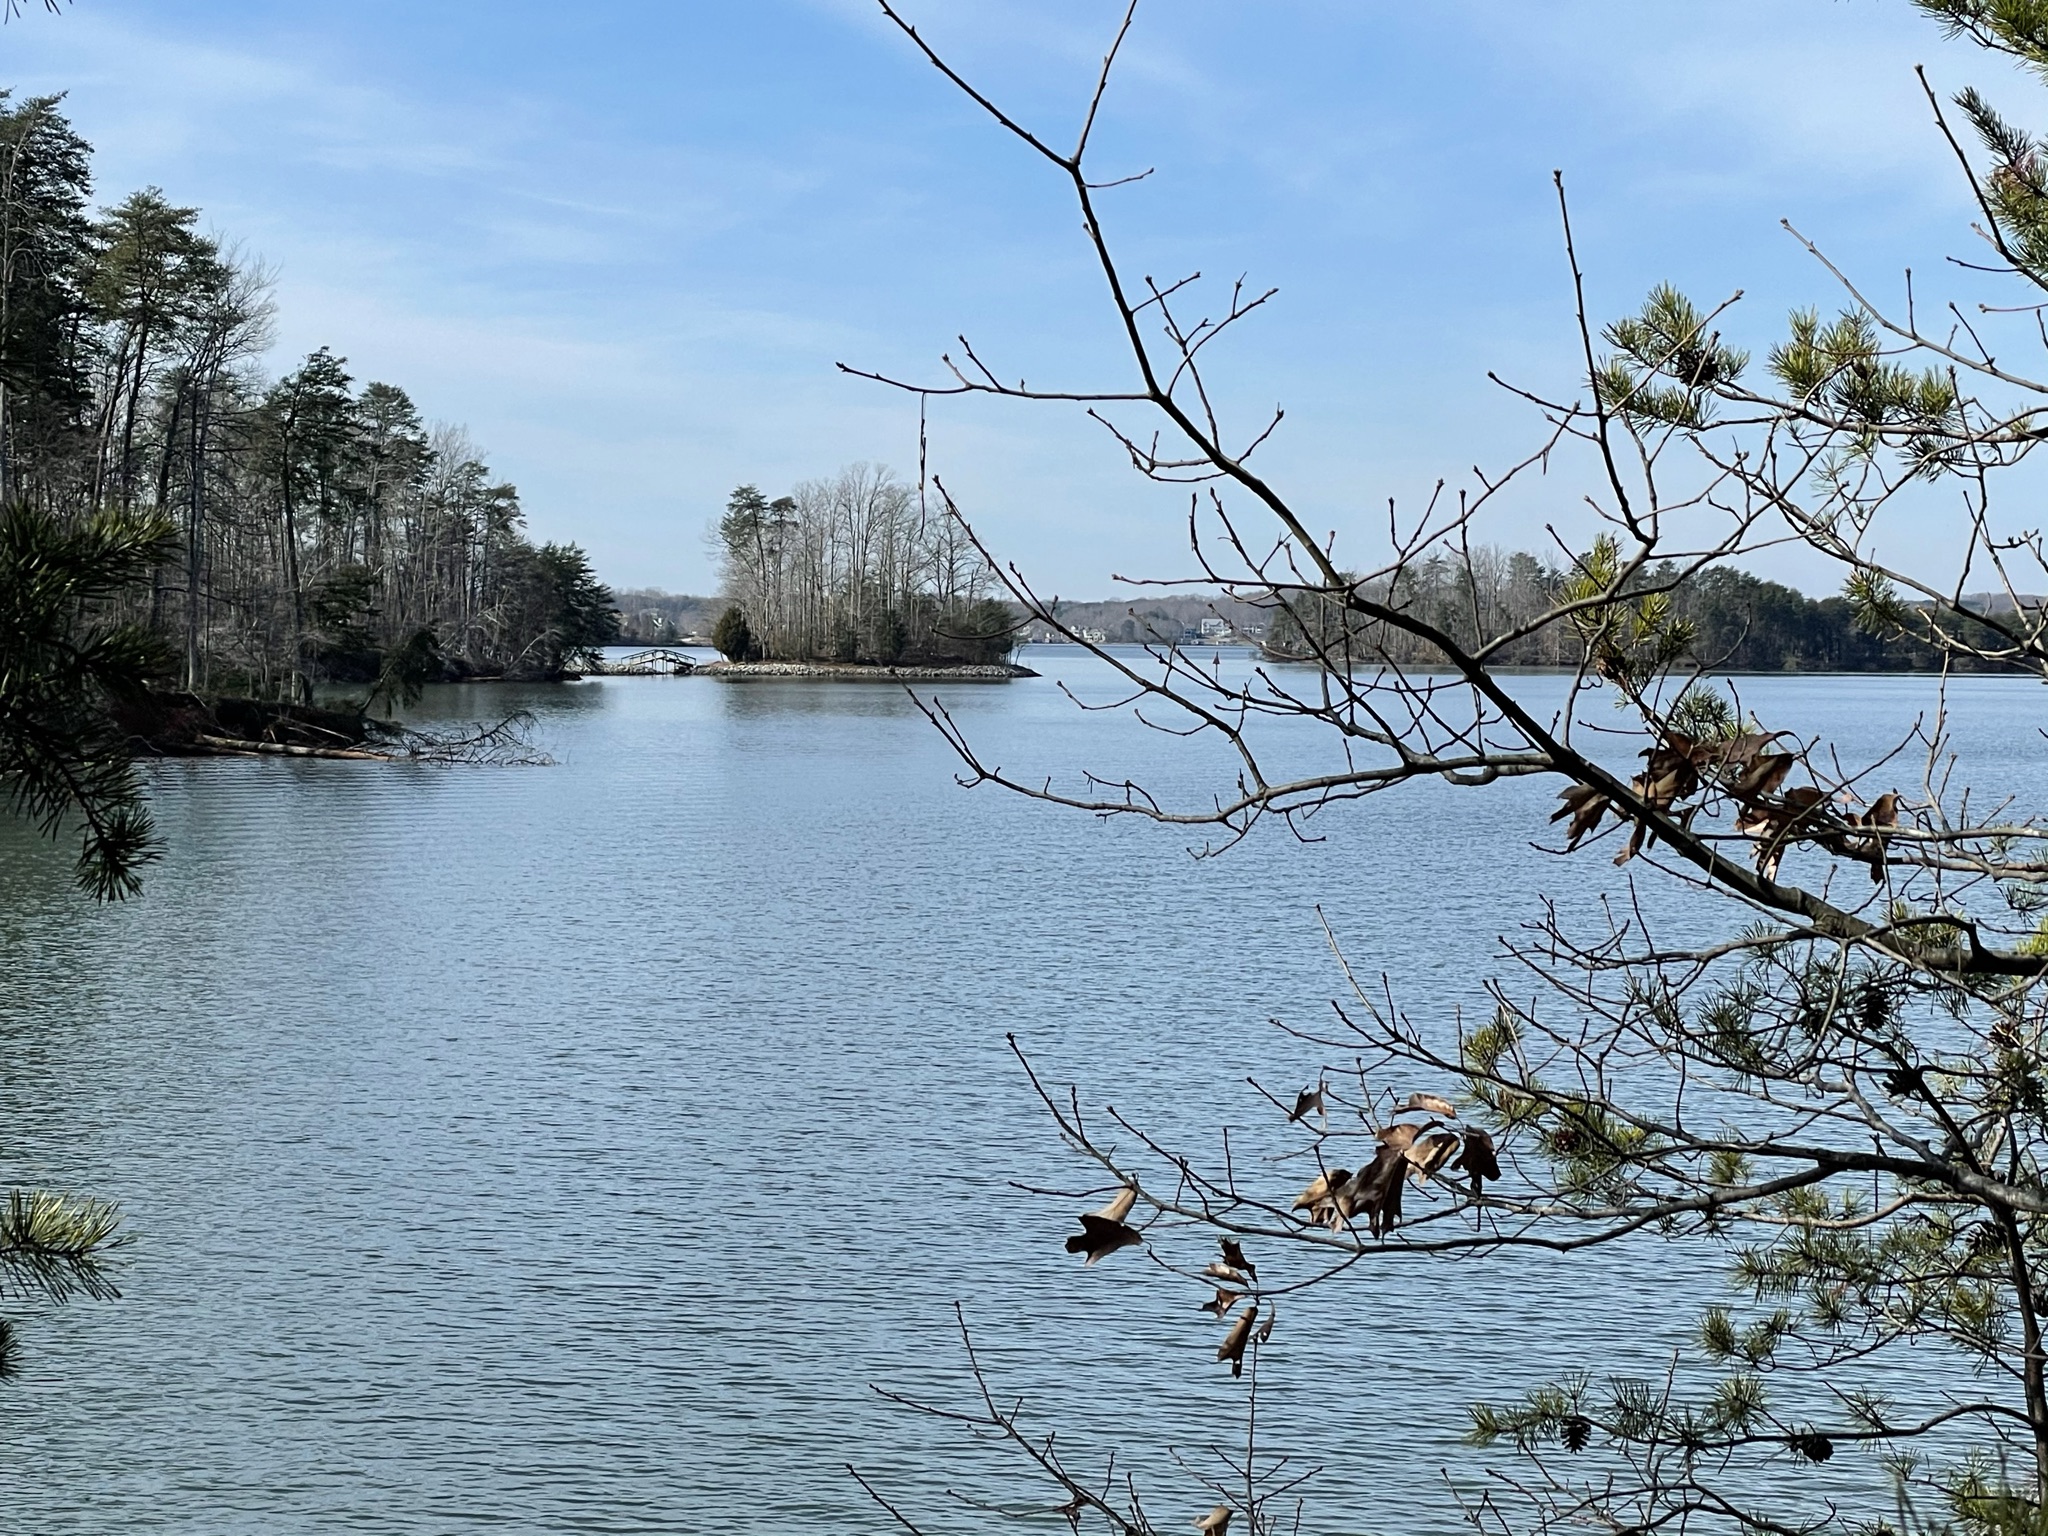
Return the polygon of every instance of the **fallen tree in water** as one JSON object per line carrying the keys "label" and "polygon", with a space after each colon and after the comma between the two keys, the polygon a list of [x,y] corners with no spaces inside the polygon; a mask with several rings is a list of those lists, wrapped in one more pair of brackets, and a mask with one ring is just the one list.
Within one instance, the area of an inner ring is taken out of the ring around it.
{"label": "fallen tree in water", "polygon": [[371,715],[366,710],[231,697],[209,699],[193,693],[150,690],[118,702],[114,717],[137,756],[282,756],[350,760],[461,763],[542,764],[550,760],[530,741],[531,715],[521,710],[493,724],[455,732],[425,731]]}

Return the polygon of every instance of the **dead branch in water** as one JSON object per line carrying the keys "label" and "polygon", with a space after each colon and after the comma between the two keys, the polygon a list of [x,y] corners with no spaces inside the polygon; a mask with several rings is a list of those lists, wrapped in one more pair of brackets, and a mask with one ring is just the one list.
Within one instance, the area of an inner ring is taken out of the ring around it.
{"label": "dead branch in water", "polygon": [[464,733],[442,734],[403,727],[378,726],[378,730],[390,732],[391,757],[415,762],[499,766],[551,766],[554,760],[533,743],[530,734],[535,722],[530,711],[517,711],[490,725],[479,725]]}

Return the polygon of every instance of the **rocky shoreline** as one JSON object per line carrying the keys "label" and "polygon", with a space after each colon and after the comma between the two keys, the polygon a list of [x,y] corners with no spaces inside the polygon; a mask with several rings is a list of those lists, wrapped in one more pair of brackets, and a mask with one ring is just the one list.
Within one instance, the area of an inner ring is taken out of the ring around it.
{"label": "rocky shoreline", "polygon": [[694,674],[736,681],[771,680],[824,680],[858,682],[1003,682],[1040,675],[1031,669],[1013,664],[979,664],[935,666],[769,661],[738,662],[722,660],[698,665]]}

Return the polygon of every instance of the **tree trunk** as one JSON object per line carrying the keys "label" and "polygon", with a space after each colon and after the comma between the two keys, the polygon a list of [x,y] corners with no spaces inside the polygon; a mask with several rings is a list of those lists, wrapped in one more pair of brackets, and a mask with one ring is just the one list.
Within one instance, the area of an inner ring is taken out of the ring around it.
{"label": "tree trunk", "polygon": [[310,702],[310,684],[304,673],[304,605],[300,574],[298,540],[290,458],[287,450],[281,482],[283,514],[283,572],[290,602],[291,628],[288,671],[286,685],[291,698],[297,702]]}
{"label": "tree trunk", "polygon": [[191,425],[186,550],[186,688],[198,692],[202,679],[203,664],[201,641],[202,618],[201,585],[205,522],[206,391],[211,386],[203,381],[194,393]]}

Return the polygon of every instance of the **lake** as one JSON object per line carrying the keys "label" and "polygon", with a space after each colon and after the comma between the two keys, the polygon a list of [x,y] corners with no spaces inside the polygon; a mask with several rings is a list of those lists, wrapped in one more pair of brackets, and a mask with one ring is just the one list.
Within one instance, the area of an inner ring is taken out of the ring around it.
{"label": "lake", "polygon": [[[1194,1289],[1132,1252],[1085,1270],[1061,1248],[1080,1203],[1016,1188],[1090,1184],[1038,1109],[1004,1035],[1013,1031],[1045,1076],[1208,1151],[1225,1123],[1255,1143],[1282,1131],[1246,1076],[1291,1093],[1329,1059],[1268,1023],[1319,1024],[1342,985],[1316,917],[1320,905],[1356,963],[1424,1014],[1480,1007],[1497,946],[1551,891],[1575,910],[1624,882],[1601,851],[1566,862],[1537,852],[1555,783],[1459,792],[1431,783],[1322,817],[1316,843],[1270,828],[1216,860],[1191,859],[1183,835],[956,787],[954,756],[899,688],[649,678],[435,691],[417,714],[452,721],[530,708],[553,767],[451,769],[312,761],[174,761],[151,770],[166,854],[137,902],[97,910],[70,889],[68,852],[0,828],[0,1107],[7,1178],[117,1198],[133,1237],[118,1302],[28,1311],[24,1377],[2,1391],[17,1527],[48,1532],[838,1532],[891,1528],[844,1469],[850,1461],[930,1531],[984,1528],[947,1487],[1038,1515],[1019,1529],[1064,1532],[1057,1496],[948,1427],[881,1401],[874,1386],[957,1405],[971,1396],[951,1307],[964,1303],[986,1369],[1084,1464],[1113,1448],[1140,1473],[1161,1526],[1180,1527],[1212,1502],[1167,1455],[1241,1437],[1240,1403]],[[1387,1264],[1284,1310],[1260,1382],[1266,1442],[1326,1465],[1307,1528],[1432,1533],[1462,1529],[1445,1487],[1511,1461],[1460,1447],[1464,1405],[1569,1369],[1660,1371],[1724,1283],[1693,1248],[1646,1244],[1596,1258]],[[1106,669],[1072,650],[1037,650],[1044,679],[938,690],[987,757],[1023,775],[1095,771],[1190,793],[1215,780],[1216,753],[1074,707],[1054,684],[1108,698]],[[1875,756],[1933,697],[1924,678],[1751,678],[1743,702],[1762,716]],[[1981,784],[2041,801],[2048,692],[2020,681],[1954,684],[1956,745]],[[1871,1464],[1847,1453],[1808,1480],[1852,1498],[1881,1486]]]}

